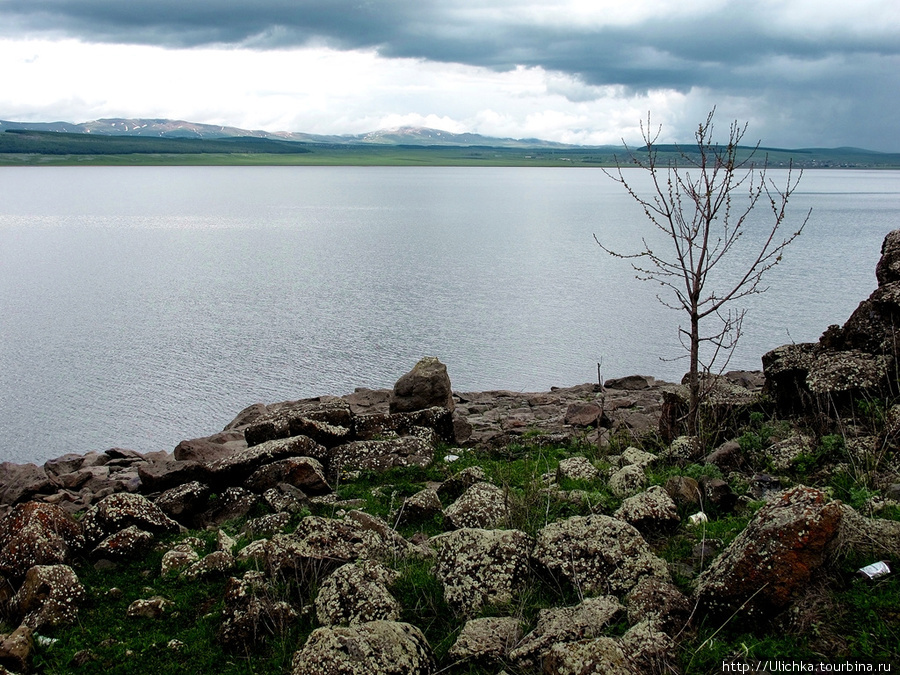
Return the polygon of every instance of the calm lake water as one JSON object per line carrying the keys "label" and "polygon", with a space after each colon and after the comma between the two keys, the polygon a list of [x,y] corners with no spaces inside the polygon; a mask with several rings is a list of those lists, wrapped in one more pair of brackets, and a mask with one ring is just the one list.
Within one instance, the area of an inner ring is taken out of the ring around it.
{"label": "calm lake water", "polygon": [[[353,391],[355,386],[388,387],[425,354],[444,360],[456,390],[512,389],[534,391],[595,381],[600,360],[605,378],[640,373],[677,381],[686,369],[676,332],[681,316],[656,302],[657,287],[636,281],[629,265],[602,254],[592,234],[622,250],[636,250],[648,228],[641,212],[617,184],[597,169],[260,167],[158,168],[0,168],[0,461],[41,461],[64,453],[127,447],[141,451],[172,450],[180,440],[215,433],[247,404]],[[841,323],[875,287],[874,269],[885,233],[900,226],[900,171],[808,171],[790,205],[795,225],[812,206],[808,228],[769,277],[769,292],[748,299],[745,333],[730,368],[759,369],[761,354],[787,341],[815,341],[829,324]]]}

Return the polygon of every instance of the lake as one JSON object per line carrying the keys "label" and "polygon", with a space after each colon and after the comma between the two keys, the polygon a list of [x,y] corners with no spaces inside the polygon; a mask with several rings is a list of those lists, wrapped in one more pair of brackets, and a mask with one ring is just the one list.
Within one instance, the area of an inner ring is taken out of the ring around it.
{"label": "lake", "polygon": [[[16,167],[0,171],[0,461],[40,461],[66,453],[125,447],[140,451],[171,450],[182,439],[214,434],[248,404],[350,392],[356,387],[389,387],[423,355],[436,355],[447,365],[455,390],[506,389],[532,391],[596,381],[599,361],[605,378],[640,373],[677,381],[686,369],[676,330],[683,317],[656,302],[657,286],[637,281],[627,263],[606,256],[592,239],[595,234],[615,249],[636,250],[649,228],[638,206],[600,169],[332,167]],[[876,286],[874,271],[884,234],[900,225],[900,171],[808,170],[790,204],[794,227],[812,207],[808,227],[768,277],[768,292],[748,298],[744,334],[729,368],[759,369],[761,354],[786,342],[815,341],[829,324],[841,323]],[[645,190],[646,176],[629,174]]]}

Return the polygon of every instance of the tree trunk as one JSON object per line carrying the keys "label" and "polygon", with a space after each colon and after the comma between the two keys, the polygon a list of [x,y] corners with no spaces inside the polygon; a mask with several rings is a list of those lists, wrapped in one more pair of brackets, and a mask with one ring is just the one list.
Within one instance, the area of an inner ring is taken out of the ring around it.
{"label": "tree trunk", "polygon": [[700,338],[699,333],[699,316],[695,310],[691,314],[690,353],[689,388],[689,406],[687,422],[688,435],[694,436],[698,435],[698,426],[700,398],[699,351]]}

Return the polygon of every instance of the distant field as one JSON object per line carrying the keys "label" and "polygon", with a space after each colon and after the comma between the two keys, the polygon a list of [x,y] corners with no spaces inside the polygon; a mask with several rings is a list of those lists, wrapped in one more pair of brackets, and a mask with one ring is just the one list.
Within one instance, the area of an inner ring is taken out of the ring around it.
{"label": "distant field", "polygon": [[[0,132],[0,166],[45,165],[301,165],[310,166],[345,165],[370,166],[478,166],[605,167],[615,166],[617,157],[625,164],[629,164],[627,151],[612,146],[597,148],[525,148],[340,144],[320,144],[257,138],[196,139],[107,136],[73,133],[22,131]],[[761,160],[767,156],[770,167],[788,166],[789,161],[801,168],[900,168],[900,153],[879,153],[853,149],[759,149],[756,156]],[[678,154],[675,146],[660,146],[660,160]]]}

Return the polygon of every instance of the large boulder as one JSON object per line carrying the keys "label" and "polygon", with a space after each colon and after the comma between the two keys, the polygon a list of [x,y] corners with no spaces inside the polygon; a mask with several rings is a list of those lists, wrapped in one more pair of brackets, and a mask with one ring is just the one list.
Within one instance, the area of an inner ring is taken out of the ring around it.
{"label": "large boulder", "polygon": [[318,460],[308,457],[290,457],[261,467],[248,477],[244,483],[244,487],[258,493],[262,493],[283,483],[296,487],[306,494],[316,495],[325,494],[331,492],[331,488],[326,481],[324,469]]}
{"label": "large boulder", "polygon": [[425,637],[419,629],[409,624],[390,621],[374,621],[347,627],[318,628],[310,636],[302,649],[294,654],[292,675],[419,675],[431,675],[434,671],[434,657]]}
{"label": "large boulder", "polygon": [[500,662],[508,657],[510,652],[520,640],[521,636],[520,620],[514,617],[486,617],[467,621],[455,642],[447,654],[456,661],[470,661],[476,663]]}
{"label": "large boulder", "polygon": [[536,627],[533,631],[526,635],[510,654],[510,658],[519,666],[526,669],[538,667],[554,645],[586,639],[599,637],[607,626],[617,619],[625,610],[615,597],[607,596],[586,599],[575,607],[556,608],[540,610]]}
{"label": "large boulder", "polygon": [[728,616],[739,610],[750,616],[767,616],[786,607],[796,595],[805,588],[811,576],[822,564],[829,545],[839,532],[842,511],[840,502],[829,502],[823,492],[802,485],[786,491],[760,509],[744,530],[699,578],[695,595],[704,611],[716,616]]}
{"label": "large boulder", "polygon": [[389,404],[390,413],[417,411],[432,407],[442,407],[452,411],[454,407],[451,385],[446,366],[434,357],[425,357],[416,364],[413,369],[399,378],[394,386]]}
{"label": "large boulder", "polygon": [[227,581],[224,594],[225,606],[223,612],[224,620],[219,630],[218,639],[226,650],[243,655],[261,643],[269,635],[282,634],[297,617],[296,611],[286,602],[273,599],[274,593],[267,583],[265,577],[261,572],[248,571],[240,579],[232,577]]}
{"label": "large boulder", "polygon": [[395,467],[403,467],[412,466],[425,467],[432,464],[434,449],[430,443],[415,436],[379,440],[355,441],[330,449],[327,461],[329,476],[336,477],[345,471],[370,470],[377,472],[383,472]]}
{"label": "large boulder", "polygon": [[39,492],[45,492],[55,488],[44,469],[34,464],[25,464],[21,465],[9,462],[1,462],[0,467],[0,504],[12,505],[29,499]]}
{"label": "large boulder", "polygon": [[85,513],[82,523],[85,537],[88,542],[95,544],[107,537],[131,526],[135,526],[141,530],[156,534],[179,532],[180,527],[178,523],[167,516],[158,506],[141,495],[126,493],[117,493],[103,499]]}
{"label": "large boulder", "polygon": [[58,506],[36,502],[29,502],[16,506],[0,523],[0,573],[19,579],[34,565],[66,564],[85,545],[81,525],[71,516]]}
{"label": "large boulder", "polygon": [[79,606],[85,597],[85,591],[72,568],[66,565],[36,565],[28,571],[19,590],[10,602],[10,612],[20,619],[23,623],[33,630],[72,623],[76,619]]}
{"label": "large boulder", "polygon": [[546,655],[543,671],[544,675],[638,675],[619,643],[611,637],[599,637],[597,638],[553,645]]}
{"label": "large boulder", "polygon": [[566,580],[587,594],[607,593],[622,594],[629,592],[645,575],[668,580],[669,576],[665,562],[653,554],[638,530],[628,523],[605,515],[574,516],[548,525],[538,533],[533,557],[551,573]]}
{"label": "large boulder", "polygon": [[521,590],[528,586],[530,576],[529,553],[532,541],[525,533],[517,530],[492,530],[465,528],[439,537],[440,546],[435,569],[436,576],[442,582],[446,601],[454,608],[464,614],[471,615],[485,605],[500,605],[511,602]]}
{"label": "large boulder", "polygon": [[468,528],[479,528],[490,529],[502,525],[508,516],[507,501],[506,495],[502,489],[490,483],[484,482],[478,482],[471,486],[455,501],[444,510],[445,521],[453,529]]}
{"label": "large boulder", "polygon": [[315,601],[316,615],[321,625],[354,624],[377,620],[395,621],[399,619],[401,606],[387,588],[399,577],[398,573],[374,561],[360,561],[339,567],[322,583]]}

